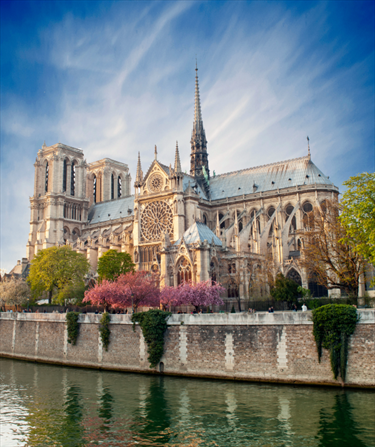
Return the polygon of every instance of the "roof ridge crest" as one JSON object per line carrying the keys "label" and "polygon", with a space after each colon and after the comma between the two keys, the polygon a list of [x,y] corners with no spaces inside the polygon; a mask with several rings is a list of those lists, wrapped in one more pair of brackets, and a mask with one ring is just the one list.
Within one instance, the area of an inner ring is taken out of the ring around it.
{"label": "roof ridge crest", "polygon": [[232,171],[220,174],[216,174],[215,177],[211,177],[211,181],[218,177],[230,174],[233,174],[241,172],[248,171],[273,165],[276,165],[288,162],[299,160],[308,159],[308,156],[302,156],[304,157],[299,157],[282,161],[270,163],[262,165],[246,168],[240,170]]}

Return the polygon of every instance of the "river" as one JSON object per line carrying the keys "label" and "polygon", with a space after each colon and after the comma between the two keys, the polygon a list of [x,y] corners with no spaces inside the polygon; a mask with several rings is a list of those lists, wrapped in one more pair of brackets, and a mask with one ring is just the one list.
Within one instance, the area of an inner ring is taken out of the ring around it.
{"label": "river", "polygon": [[311,447],[315,446],[344,447],[375,446],[375,393],[371,391],[295,386],[167,377],[102,371],[38,364],[1,358],[0,363],[1,423],[0,442],[1,447],[26,446],[112,446],[188,446],[193,447],[214,446]]}

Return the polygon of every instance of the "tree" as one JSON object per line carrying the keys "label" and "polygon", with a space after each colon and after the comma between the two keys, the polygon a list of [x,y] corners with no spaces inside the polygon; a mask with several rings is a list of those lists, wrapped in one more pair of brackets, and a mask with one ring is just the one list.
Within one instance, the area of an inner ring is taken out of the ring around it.
{"label": "tree", "polygon": [[30,288],[28,284],[24,280],[12,278],[13,279],[2,281],[0,283],[0,305],[21,305],[26,304],[30,297]]}
{"label": "tree", "polygon": [[100,282],[104,279],[108,280],[113,281],[122,274],[125,274],[131,271],[134,271],[135,265],[132,261],[130,254],[126,252],[118,252],[112,249],[106,252],[99,258],[98,262],[98,266],[97,270]]}
{"label": "tree", "polygon": [[221,286],[221,284],[214,282],[210,279],[209,280],[202,282],[195,283],[191,282],[187,282],[180,285],[177,290],[178,297],[177,299],[178,305],[193,305],[198,312],[200,306],[219,305],[224,304],[223,300],[220,298],[220,294],[223,294],[225,292],[225,288]]}
{"label": "tree", "polygon": [[31,262],[30,272],[27,281],[30,286],[34,296],[39,297],[44,291],[48,292],[48,299],[51,304],[53,292],[55,292],[57,301],[61,302],[66,296],[67,289],[76,290],[81,288],[84,283],[84,277],[89,271],[90,265],[85,256],[72,250],[70,246],[63,246],[61,247],[52,247],[39,251]]}
{"label": "tree", "polygon": [[356,252],[369,262],[375,265],[375,173],[363,173],[353,177],[343,183],[348,188],[343,195],[341,200],[342,210],[340,217],[341,223],[345,229],[347,234],[343,239],[344,242],[351,245]]}
{"label": "tree", "polygon": [[290,303],[294,302],[298,296],[298,290],[299,286],[296,282],[290,279],[285,277],[282,273],[278,273],[274,284],[271,288],[270,293],[273,298],[278,301],[286,301]]}
{"label": "tree", "polygon": [[[98,283],[93,287],[86,291],[84,296],[83,302],[92,304],[98,306],[102,306],[106,309],[109,307],[118,305],[120,303],[124,303],[126,296],[125,290],[123,290],[123,287],[119,286],[117,282],[112,282],[107,280],[103,280],[100,284]],[[127,305],[122,306],[127,308]]]}
{"label": "tree", "polygon": [[160,291],[160,302],[162,305],[164,310],[166,310],[166,308],[170,308],[171,306],[175,306],[179,305],[179,293],[178,289],[172,286],[164,286]]}
{"label": "tree", "polygon": [[360,276],[364,271],[365,264],[361,255],[353,249],[354,243],[352,238],[346,231],[339,218],[341,207],[337,202],[326,201],[324,205],[320,207],[315,207],[309,215],[309,228],[304,231],[301,265],[307,269],[309,276],[314,278],[320,285],[324,286],[328,289],[339,289],[344,291],[351,296],[357,296]]}
{"label": "tree", "polygon": [[93,288],[85,292],[85,297],[83,302],[90,302],[96,305],[112,306],[114,308],[124,308],[132,306],[134,310],[141,306],[159,307],[160,302],[160,294],[158,280],[158,276],[145,271],[138,271],[136,272],[130,272],[121,275],[114,281],[103,280],[101,284],[96,284]]}

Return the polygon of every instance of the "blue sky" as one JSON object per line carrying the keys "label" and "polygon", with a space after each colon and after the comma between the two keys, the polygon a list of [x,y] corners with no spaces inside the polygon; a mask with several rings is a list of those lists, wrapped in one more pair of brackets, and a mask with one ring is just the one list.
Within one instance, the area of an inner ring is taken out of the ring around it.
{"label": "blue sky", "polygon": [[1,1],[1,267],[9,270],[25,254],[29,228],[29,196],[33,194],[34,160],[45,139],[47,146],[60,142],[83,149],[88,162],[107,157],[128,163],[134,180],[137,154],[140,150],[144,173],[152,161],[154,144],[158,145],[159,159],[166,164],[173,163],[175,142],[179,142],[183,170],[189,170],[190,137],[194,110],[195,57],[198,61],[203,120],[208,142],[210,170],[220,173],[302,156],[307,153],[306,135],[309,135],[313,161],[339,188],[348,177],[366,171],[374,171],[374,1],[291,2],[139,1],[74,1]]}

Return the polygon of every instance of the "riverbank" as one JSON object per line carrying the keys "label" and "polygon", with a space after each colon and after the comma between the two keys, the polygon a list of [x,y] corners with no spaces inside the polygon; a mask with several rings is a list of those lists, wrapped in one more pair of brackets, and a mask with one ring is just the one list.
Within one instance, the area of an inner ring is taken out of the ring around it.
{"label": "riverbank", "polygon": [[81,314],[79,318],[80,332],[75,346],[68,343],[65,314],[49,313],[42,314],[14,313],[0,313],[0,356],[39,362],[99,369],[171,375],[253,381],[369,388],[375,388],[375,309],[358,310],[361,318],[350,340],[346,383],[333,379],[328,352],[324,350],[322,360],[319,364],[312,328],[311,312],[288,312],[244,314],[175,314],[170,317],[165,338],[164,354],[157,368],[150,370],[147,358],[147,348],[140,328],[137,324],[134,329],[129,315],[111,315],[110,329],[111,333],[108,351],[103,348],[99,334],[99,314]]}

